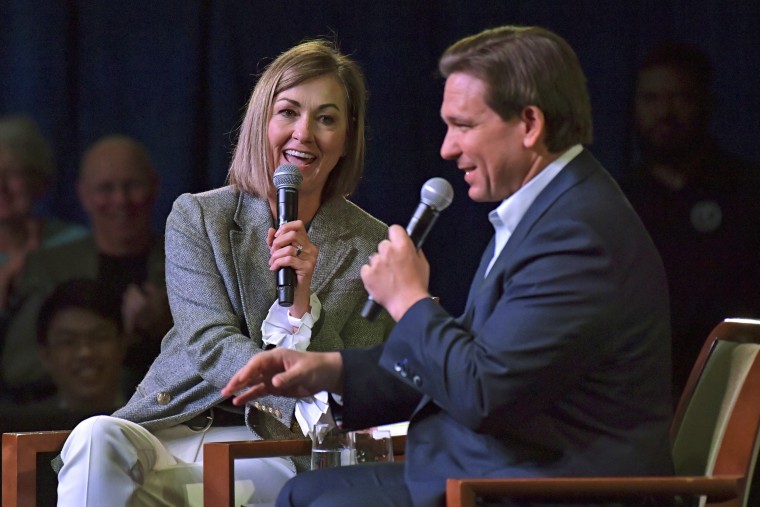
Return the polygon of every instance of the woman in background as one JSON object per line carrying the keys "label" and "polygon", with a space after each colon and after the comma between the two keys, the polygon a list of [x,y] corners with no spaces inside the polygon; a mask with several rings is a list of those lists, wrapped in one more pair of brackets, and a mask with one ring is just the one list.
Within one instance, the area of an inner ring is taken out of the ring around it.
{"label": "woman in background", "polygon": [[[31,118],[22,115],[0,116],[0,338],[0,358],[5,353],[4,340],[6,325],[20,304],[18,292],[19,283],[29,255],[38,249],[59,245],[84,236],[88,232],[85,226],[70,223],[51,217],[37,215],[35,207],[45,195],[55,176],[55,164],[52,151],[36,124]],[[4,371],[0,384],[0,397],[6,401],[21,402],[33,397],[37,386],[25,386],[21,389],[12,389]],[[30,335],[29,339],[33,344],[36,338]]]}

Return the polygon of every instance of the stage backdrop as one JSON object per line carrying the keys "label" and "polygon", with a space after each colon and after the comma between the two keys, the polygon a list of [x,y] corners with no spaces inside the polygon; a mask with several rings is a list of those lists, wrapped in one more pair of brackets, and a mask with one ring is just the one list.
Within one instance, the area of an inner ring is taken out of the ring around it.
{"label": "stage backdrop", "polygon": [[73,189],[79,158],[88,144],[104,134],[126,133],[145,142],[161,175],[161,194],[155,218],[155,229],[162,230],[173,200],[182,192],[196,192],[223,185],[238,123],[258,73],[272,57],[305,38],[327,35],[363,64],[370,90],[368,155],[364,180],[352,199],[388,223],[405,223],[417,202],[422,183],[432,176],[442,176],[454,184],[456,197],[429,238],[425,249],[433,267],[432,290],[454,314],[462,308],[469,281],[491,232],[485,213],[492,207],[470,203],[460,173],[437,155],[444,131],[439,115],[442,81],[436,74],[436,59],[449,44],[463,36],[500,24],[539,24],[558,32],[573,45],[588,76],[595,121],[595,139],[592,150],[615,177],[624,174],[631,156],[628,116],[635,67],[647,49],[668,38],[701,44],[715,65],[715,132],[725,147],[752,160],[760,160],[760,103],[757,99],[760,40],[758,2],[647,0],[632,2],[587,1],[413,0],[235,0],[1,0],[0,5],[0,114],[28,113],[38,121],[55,149],[60,177],[44,208],[65,218],[85,222]]}

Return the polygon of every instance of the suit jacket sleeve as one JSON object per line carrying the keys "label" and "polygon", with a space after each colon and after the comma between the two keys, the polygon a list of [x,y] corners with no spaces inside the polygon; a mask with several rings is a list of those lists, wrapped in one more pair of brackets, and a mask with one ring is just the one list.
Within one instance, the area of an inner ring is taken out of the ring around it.
{"label": "suit jacket sleeve", "polygon": [[[436,405],[461,424],[477,432],[492,433],[515,432],[534,415],[564,411],[592,426],[599,420],[613,420],[617,418],[601,400],[614,399],[618,404],[641,398],[635,389],[657,389],[655,383],[645,378],[660,379],[668,365],[648,359],[666,354],[651,355],[647,350],[662,350],[667,336],[662,269],[651,243],[632,212],[620,206],[618,199],[596,203],[596,208],[583,205],[595,195],[593,184],[588,195],[567,194],[535,218],[526,215],[485,280],[475,280],[467,310],[460,320],[452,319],[439,304],[422,300],[412,307],[397,324],[385,346],[380,364],[388,371],[433,400]],[[660,329],[659,335],[643,330]],[[531,231],[521,236],[520,227]],[[630,407],[632,413],[641,412],[639,408]]]}
{"label": "suit jacket sleeve", "polygon": [[408,420],[421,398],[419,391],[398,380],[395,376],[379,366],[379,359],[382,352],[382,344],[374,347],[363,349],[348,349],[341,352],[344,369],[344,383],[343,406],[339,408],[344,430],[352,430],[399,422]]}

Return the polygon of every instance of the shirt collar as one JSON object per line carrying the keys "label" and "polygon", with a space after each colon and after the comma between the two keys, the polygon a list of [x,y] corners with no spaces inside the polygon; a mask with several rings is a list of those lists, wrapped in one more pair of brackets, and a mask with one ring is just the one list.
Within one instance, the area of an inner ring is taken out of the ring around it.
{"label": "shirt collar", "polygon": [[516,192],[503,201],[498,207],[489,213],[489,220],[497,232],[501,230],[511,234],[517,226],[527,210],[541,192],[571,160],[575,158],[584,149],[578,144],[570,148],[548,165]]}

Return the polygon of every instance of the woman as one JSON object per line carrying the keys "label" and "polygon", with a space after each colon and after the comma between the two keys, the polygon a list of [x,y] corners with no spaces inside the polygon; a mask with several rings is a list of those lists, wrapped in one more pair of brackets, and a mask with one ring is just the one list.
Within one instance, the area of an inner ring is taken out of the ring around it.
{"label": "woman", "polygon": [[[197,195],[183,195],[176,201],[166,224],[167,286],[175,324],[163,341],[161,353],[127,405],[112,415],[88,419],[76,428],[61,451],[63,466],[59,474],[59,505],[187,505],[189,486],[202,481],[202,444],[209,441],[305,437],[307,428],[328,417],[326,398],[295,401],[277,397],[260,400],[240,413],[218,394],[231,375],[265,347],[276,346],[314,350],[332,350],[380,343],[387,335],[392,321],[386,316],[372,323],[359,316],[366,297],[358,272],[388,228],[343,198],[359,183],[364,153],[365,87],[359,66],[321,40],[298,45],[276,58],[259,79],[250,99],[231,166],[230,186]],[[292,461],[283,457],[237,464],[235,468],[243,487],[253,488],[253,496],[240,496],[238,503],[272,503],[282,484],[297,471]],[[272,179],[275,168],[283,164],[294,164],[304,177],[299,191],[298,218],[275,231],[276,195]],[[296,282],[292,307],[281,307],[276,300],[275,272],[284,266],[294,269]]]}
{"label": "woman", "polygon": [[18,313],[22,299],[20,283],[30,255],[39,249],[51,247],[82,238],[88,230],[83,226],[36,214],[35,206],[45,195],[54,177],[55,167],[53,153],[36,124],[31,118],[20,115],[0,117],[0,340],[3,344],[0,354],[0,399],[21,403],[47,394],[51,387],[50,381],[39,374],[39,367],[30,375],[28,365],[37,363],[34,356],[34,339],[28,340],[33,353],[26,354],[8,341],[6,333],[8,324]]}
{"label": "woman", "polygon": [[35,215],[34,207],[44,196],[54,176],[55,166],[52,152],[34,121],[25,116],[7,116],[0,118],[0,309],[6,310],[12,306],[15,284],[24,266],[27,255],[38,248],[53,246],[81,237],[87,232],[84,226],[67,223],[51,217],[45,218]]}

